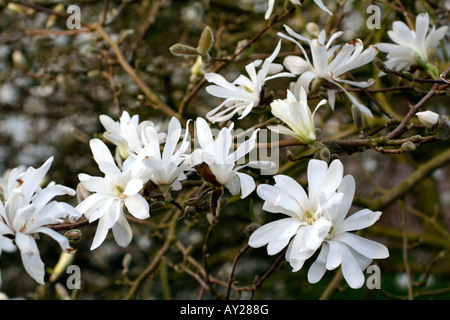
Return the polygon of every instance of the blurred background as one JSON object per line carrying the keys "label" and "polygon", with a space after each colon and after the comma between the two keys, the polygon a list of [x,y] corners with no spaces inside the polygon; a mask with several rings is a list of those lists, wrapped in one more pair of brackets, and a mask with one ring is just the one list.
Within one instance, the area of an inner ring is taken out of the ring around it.
{"label": "blurred background", "polygon": [[[174,57],[168,49],[177,42],[196,47],[201,32],[207,25],[213,30],[215,40],[207,70],[211,70],[266,26],[265,15],[267,0],[224,0],[64,1],[36,0],[22,1],[0,1],[0,175],[18,165],[38,167],[51,156],[55,157],[48,179],[76,189],[79,173],[99,174],[87,142],[105,132],[98,119],[103,113],[117,120],[123,110],[139,115],[141,121],[149,119],[165,128],[170,117],[152,108],[136,83],[119,64],[112,49],[98,34],[85,28],[69,31],[65,19],[50,12],[65,14],[69,4],[80,6],[82,23],[102,22],[109,36],[118,44],[127,61],[143,81],[168,105],[176,111],[202,77],[190,74],[195,58]],[[430,172],[403,196],[384,208],[381,220],[363,232],[364,236],[385,244],[390,250],[390,258],[374,262],[381,269],[381,290],[363,288],[352,291],[343,281],[332,298],[349,299],[402,299],[407,297],[408,275],[405,271],[405,250],[414,280],[414,292],[422,299],[445,299],[450,297],[450,235],[450,166],[446,164]],[[345,30],[339,42],[344,43],[358,36],[366,45],[390,40],[386,35],[394,20],[403,20],[403,13],[382,1],[343,1],[325,0],[327,7],[336,14],[331,18],[311,1],[307,1],[286,18],[269,29],[241,56],[219,72],[230,82],[245,71],[244,66],[256,59],[263,59],[273,53],[283,23],[302,34],[308,22],[315,22],[321,28]],[[130,284],[149,264],[164,241],[163,231],[145,225],[133,224],[134,239],[128,248],[119,248],[111,236],[95,251],[89,250],[96,227],[96,223],[82,227],[82,241],[73,245],[77,250],[73,263],[81,268],[81,290],[68,293],[78,299],[123,299],[130,290]],[[389,192],[429,160],[449,149],[448,140],[422,144],[417,150],[399,155],[384,155],[370,149],[338,153],[347,174],[355,175],[357,190],[354,212],[366,202]],[[209,272],[226,283],[236,255],[248,242],[243,230],[251,221],[251,207],[259,224],[278,217],[261,210],[262,202],[254,192],[251,197],[241,200],[230,198],[209,241]],[[197,299],[201,294],[199,283],[178,265],[186,264],[179,247],[174,244],[154,272],[144,280],[136,299]],[[336,272],[328,272],[317,285],[308,284],[306,274],[312,258],[299,272],[293,273],[289,265],[282,262],[252,297],[258,299],[318,299]],[[41,299],[61,299],[52,282],[40,288],[24,271],[19,253],[4,253],[0,257],[0,267],[3,282],[0,291],[12,298]],[[347,99],[343,98],[337,100],[336,113],[322,107],[317,114],[322,137],[357,138]],[[235,277],[238,285],[248,285],[268,271],[278,257],[267,256],[265,248],[248,250],[236,264]],[[418,90],[391,91],[374,95],[398,120],[428,91],[432,84],[413,84]],[[203,243],[208,224],[204,214],[178,223],[178,238],[201,265]],[[437,26],[449,24],[449,1],[425,1],[402,1],[407,11],[414,14],[427,10]],[[282,170],[306,186],[306,160],[291,162],[286,158],[287,150],[296,156],[309,155],[313,151],[305,147],[290,147],[280,150]],[[182,111],[185,119],[194,119],[220,104],[219,99],[208,95],[202,86]],[[49,275],[60,257],[60,248],[52,239],[42,236],[38,243]],[[372,3],[382,8],[381,29],[366,28],[366,9]],[[366,96],[359,94],[359,98],[375,111],[375,119],[366,123],[367,133],[382,127],[387,121]],[[272,116],[267,109],[235,122],[236,128],[248,128]],[[448,92],[431,99],[426,109],[449,115]],[[268,83],[268,88],[278,98],[284,98],[288,80],[282,79]],[[355,78],[364,80],[380,72],[370,64],[351,72]],[[387,76],[377,81],[373,89],[403,85],[405,80]],[[448,66],[449,45],[447,41],[435,56],[442,70]],[[281,63],[283,56],[300,52],[293,44],[284,41],[277,63]],[[171,211],[164,208],[150,214],[154,222],[164,223]],[[276,1],[273,15],[284,13],[283,1]],[[271,176],[257,176],[259,183],[272,183]],[[69,275],[64,273],[55,281],[64,285]],[[129,266],[123,267],[124,256],[132,257]],[[407,224],[404,230],[402,213],[407,215]],[[420,129],[407,135],[427,134]],[[389,128],[377,132],[380,136],[389,132]],[[215,298],[208,293],[204,293],[203,299]],[[76,198],[64,199],[76,205]],[[249,293],[243,292],[240,298],[249,298]],[[405,236],[408,241],[406,251],[404,243]],[[194,274],[199,271],[191,266]]]}

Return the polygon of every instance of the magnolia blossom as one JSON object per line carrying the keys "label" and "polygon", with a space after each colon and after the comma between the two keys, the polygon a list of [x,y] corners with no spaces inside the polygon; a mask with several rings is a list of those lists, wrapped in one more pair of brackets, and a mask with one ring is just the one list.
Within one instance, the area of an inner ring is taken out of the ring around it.
{"label": "magnolia blossom", "polygon": [[315,109],[312,113],[307,103],[307,95],[304,88],[300,87],[299,101],[292,92],[288,90],[287,95],[287,99],[281,100],[276,100],[271,103],[271,113],[289,126],[289,128],[282,125],[274,126],[267,126],[271,130],[282,134],[286,134],[296,138],[303,142],[308,144],[316,140],[316,129],[314,123],[314,114],[319,107],[326,103],[325,99],[321,100],[317,105]]}
{"label": "magnolia blossom", "polygon": [[125,160],[123,171],[118,168],[107,146],[100,139],[91,139],[90,144],[94,159],[99,166],[100,171],[104,173],[105,177],[95,177],[82,173],[78,175],[80,181],[84,188],[93,193],[77,205],[77,209],[87,217],[90,223],[99,220],[98,225],[91,248],[93,250],[102,244],[106,237],[109,230],[111,228],[116,241],[120,246],[125,247],[131,242],[132,236],[132,230],[125,216],[124,208],[125,206],[130,214],[139,219],[145,219],[149,217],[149,205],[143,196],[139,194],[144,185],[142,177],[145,173],[143,169],[137,170],[133,170],[129,164],[132,161]]}
{"label": "magnolia blossom", "polygon": [[190,145],[188,138],[189,136],[187,129],[183,140],[177,149],[177,145],[182,134],[182,128],[180,123],[177,118],[173,117],[170,121],[163,152],[161,155],[160,147],[161,141],[155,128],[151,127],[147,127],[143,136],[144,146],[137,156],[133,166],[137,166],[140,160],[146,167],[147,174],[144,175],[144,180],[150,180],[156,185],[166,188],[171,187],[175,190],[181,189],[181,181],[187,178],[184,172],[189,168],[185,160],[185,153]]}
{"label": "magnolia blossom", "polygon": [[6,179],[1,181],[0,187],[3,199],[0,203],[0,250],[13,251],[15,246],[19,249],[24,267],[27,273],[40,284],[44,284],[45,266],[41,259],[35,236],[40,233],[48,235],[58,242],[62,249],[69,253],[74,251],[70,246],[67,238],[47,226],[63,222],[67,218],[73,221],[82,215],[66,202],[51,201],[55,196],[66,195],[75,195],[75,191],[67,187],[51,182],[44,189],[40,185],[52,163],[54,157],[50,157],[40,168],[30,167],[26,169],[16,168],[11,171]]}
{"label": "magnolia blossom", "polygon": [[[308,94],[309,88],[312,81],[317,78],[325,80],[334,86],[344,91],[353,104],[359,108],[365,114],[372,116],[371,111],[361,103],[343,87],[341,83],[364,88],[368,87],[374,83],[373,79],[360,82],[342,79],[339,77],[349,71],[357,68],[371,62],[378,52],[377,48],[372,45],[364,50],[362,41],[359,38],[349,42],[342,47],[335,56],[336,46],[330,46],[334,40],[342,35],[342,32],[337,32],[332,35],[329,40],[325,43],[326,36],[324,31],[320,32],[318,37],[311,40],[295,32],[287,26],[284,26],[287,32],[290,36],[280,33],[279,36],[295,43],[302,51],[304,58],[296,56],[289,56],[285,58],[284,63],[285,67],[294,74],[300,75],[296,83],[296,87],[303,86]],[[335,89],[331,87],[328,91],[328,103],[334,111],[335,99]],[[306,51],[303,47],[296,39],[306,42],[310,45],[312,60],[310,60]],[[300,92],[298,88],[294,91]]]}
{"label": "magnolia blossom", "polygon": [[274,175],[275,185],[260,184],[257,189],[258,195],[264,200],[263,209],[269,212],[286,214],[288,217],[265,224],[256,230],[249,238],[249,245],[255,248],[267,245],[267,254],[272,255],[277,254],[287,246],[285,257],[295,271],[300,270],[306,261],[322,246],[322,249],[317,261],[311,266],[308,277],[310,282],[318,282],[327,268],[331,270],[342,264],[343,274],[350,286],[354,288],[362,286],[364,279],[362,272],[374,258],[386,258],[388,254],[387,249],[382,245],[355,235],[348,232],[371,226],[380,216],[380,212],[373,212],[367,209],[362,210],[345,219],[353,200],[355,185],[353,177],[349,175],[343,177],[343,164],[338,160],[334,160],[329,167],[325,161],[312,159],[309,163],[307,172],[308,182],[308,193],[293,179],[288,176],[282,175]]}
{"label": "magnolia blossom", "polygon": [[[154,128],[158,133],[159,129],[152,121],[147,121],[139,122],[139,115],[135,115],[131,117],[127,111],[124,111],[121,116],[119,121],[115,121],[110,117],[106,115],[100,115],[99,119],[106,131],[103,135],[104,137],[116,145],[120,154],[123,159],[127,158],[129,154],[130,140],[134,140],[134,149],[139,143],[142,148],[141,136],[146,127]],[[159,133],[159,138],[164,139],[164,133]]]}
{"label": "magnolia blossom", "polygon": [[395,44],[389,43],[379,43],[375,45],[380,51],[388,53],[387,56],[386,66],[391,69],[398,71],[404,70],[408,70],[411,65],[422,65],[427,63],[429,59],[429,54],[432,49],[437,46],[440,40],[444,38],[449,26],[443,26],[437,29],[433,26],[429,30],[429,25],[430,21],[428,13],[421,13],[417,15],[415,23],[415,30],[411,30],[404,22],[396,21],[393,24],[393,30],[388,31],[388,35]]}
{"label": "magnolia blossom", "polygon": [[229,128],[225,127],[221,129],[216,139],[214,139],[211,130],[206,121],[202,118],[197,118],[196,123],[196,134],[200,147],[194,150],[191,155],[189,160],[192,166],[200,165],[205,163],[215,177],[216,181],[227,188],[233,196],[241,192],[241,198],[248,196],[256,187],[254,180],[250,175],[238,171],[246,166],[257,167],[261,167],[270,164],[266,162],[258,162],[254,161],[241,166],[236,166],[236,162],[252,151],[256,144],[256,136],[258,131],[256,129],[250,138],[243,143],[234,151],[232,151],[233,141],[232,133],[233,125],[232,123]]}
{"label": "magnolia blossom", "polygon": [[439,122],[439,114],[436,113],[428,110],[427,111],[419,112],[416,113],[416,116],[419,118],[420,122],[424,124],[427,128],[431,128]]}
{"label": "magnolia blossom", "polygon": [[[267,21],[270,17],[272,13],[275,1],[276,0],[269,0],[268,3],[268,8],[265,14],[265,18]],[[324,5],[322,0],[314,0],[315,4],[321,9],[330,15],[333,15],[331,11]],[[298,0],[290,0],[291,3],[295,5],[301,5],[301,2]]]}
{"label": "magnolia blossom", "polygon": [[[220,75],[215,73],[207,73],[205,76],[206,80],[215,84],[206,87],[206,91],[210,94],[217,97],[226,99],[221,104],[206,114],[207,119],[213,123],[218,122],[226,121],[232,118],[236,113],[240,115],[239,119],[243,118],[250,113],[251,110],[259,104],[265,93],[264,88],[265,83],[272,79],[281,77],[294,76],[290,73],[282,72],[283,66],[273,62],[280,50],[281,44],[280,40],[272,55],[265,60],[263,64],[261,60],[257,60],[247,65],[245,68],[249,76],[240,75],[234,82],[230,83]],[[260,69],[257,73],[255,69],[262,64]]]}

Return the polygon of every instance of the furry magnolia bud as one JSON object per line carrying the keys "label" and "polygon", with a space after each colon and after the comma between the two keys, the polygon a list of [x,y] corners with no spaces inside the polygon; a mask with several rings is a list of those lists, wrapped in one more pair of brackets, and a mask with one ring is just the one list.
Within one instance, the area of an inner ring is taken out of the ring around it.
{"label": "furry magnolia bud", "polygon": [[171,46],[169,49],[172,54],[178,56],[196,56],[199,54],[198,53],[197,49],[188,45],[178,43],[176,44]]}
{"label": "furry magnolia bud", "polygon": [[214,42],[214,38],[212,30],[207,26],[203,31],[200,37],[197,48],[198,53],[202,55],[208,55],[208,54],[212,47]]}

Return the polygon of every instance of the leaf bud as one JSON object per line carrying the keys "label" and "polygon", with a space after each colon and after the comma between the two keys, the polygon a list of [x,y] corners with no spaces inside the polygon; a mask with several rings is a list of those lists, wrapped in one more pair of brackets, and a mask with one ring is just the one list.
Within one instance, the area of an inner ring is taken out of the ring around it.
{"label": "leaf bud", "polygon": [[247,237],[250,237],[253,232],[257,230],[260,226],[259,224],[255,223],[250,223],[244,228],[244,232]]}
{"label": "leaf bud", "polygon": [[436,128],[436,138],[440,140],[448,140],[450,137],[450,122],[447,116],[440,116],[438,124]]}
{"label": "leaf bud", "polygon": [[197,50],[201,55],[207,55],[211,49],[213,45],[214,41],[214,36],[212,31],[208,26],[203,30],[198,43]]}
{"label": "leaf bud", "polygon": [[171,46],[169,49],[172,54],[178,56],[196,56],[199,54],[198,53],[197,49],[188,45],[178,43],[176,44]]}
{"label": "leaf bud", "polygon": [[359,108],[354,105],[352,105],[351,110],[353,120],[357,129],[359,133],[363,133],[364,125],[364,117],[362,113]]}
{"label": "leaf bud", "polygon": [[408,152],[416,150],[416,146],[412,141],[408,141],[404,143],[401,146],[401,150],[405,152]]}

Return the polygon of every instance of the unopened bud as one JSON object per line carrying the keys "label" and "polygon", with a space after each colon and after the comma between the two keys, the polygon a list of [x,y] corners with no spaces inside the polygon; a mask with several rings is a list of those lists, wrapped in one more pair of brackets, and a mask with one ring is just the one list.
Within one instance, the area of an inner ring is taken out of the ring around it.
{"label": "unopened bud", "polygon": [[259,224],[255,223],[251,223],[249,224],[245,227],[244,232],[247,237],[250,237],[253,232],[257,230],[260,226]]}
{"label": "unopened bud", "polygon": [[404,143],[401,146],[401,150],[405,152],[408,152],[416,150],[416,146],[412,141],[408,141]]}
{"label": "unopened bud", "polygon": [[331,159],[331,153],[329,149],[327,148],[322,148],[319,152],[319,159],[323,160],[327,162],[329,162]]}
{"label": "unopened bud", "polygon": [[409,72],[405,71],[402,72],[402,73],[405,79],[406,79],[410,82],[414,82],[415,80],[414,76]]}
{"label": "unopened bud", "polygon": [[379,58],[375,57],[372,61],[373,65],[378,69],[383,72],[388,73],[392,71],[387,67],[385,63],[380,60]]}
{"label": "unopened bud", "polygon": [[165,208],[166,202],[164,201],[157,201],[153,202],[149,205],[150,211],[155,211],[163,208],[164,206]]}
{"label": "unopened bud", "polygon": [[440,140],[448,140],[450,137],[450,122],[447,116],[440,116],[440,117],[436,130],[436,138]]}
{"label": "unopened bud", "polygon": [[202,55],[207,55],[211,49],[213,45],[214,41],[214,37],[212,31],[208,26],[203,30],[198,43],[197,51]]}
{"label": "unopened bud", "polygon": [[199,54],[198,53],[197,49],[188,45],[181,44],[177,43],[179,44],[172,45],[169,49],[172,54],[178,56],[196,56]]}
{"label": "unopened bud", "polygon": [[309,33],[315,37],[318,37],[320,30],[319,26],[315,23],[314,22],[310,22],[306,24],[306,29]]}
{"label": "unopened bud", "polygon": [[64,236],[68,239],[70,243],[76,243],[80,242],[80,241],[82,237],[82,232],[78,229],[73,229],[66,232],[65,232]]}
{"label": "unopened bud", "polygon": [[427,110],[428,111],[418,112],[417,111],[416,115],[419,119],[421,123],[425,125],[427,128],[431,128],[438,123],[439,119],[439,115],[437,113]]}
{"label": "unopened bud", "polygon": [[359,133],[362,133],[364,128],[364,117],[361,111],[357,106],[353,105],[352,104],[351,111],[353,120],[357,129]]}
{"label": "unopened bud", "polygon": [[132,255],[130,253],[126,253],[123,258],[122,263],[123,269],[123,273],[126,273],[129,269],[129,267],[132,261]]}

